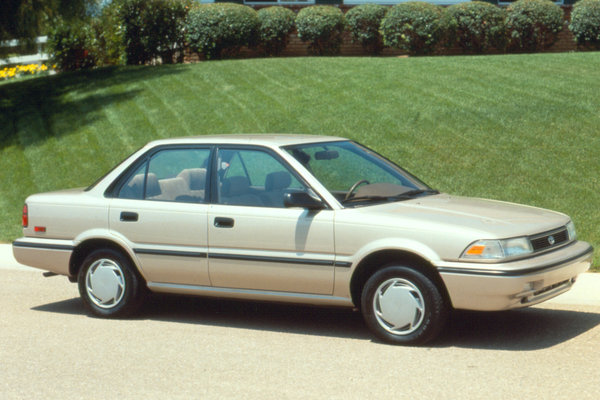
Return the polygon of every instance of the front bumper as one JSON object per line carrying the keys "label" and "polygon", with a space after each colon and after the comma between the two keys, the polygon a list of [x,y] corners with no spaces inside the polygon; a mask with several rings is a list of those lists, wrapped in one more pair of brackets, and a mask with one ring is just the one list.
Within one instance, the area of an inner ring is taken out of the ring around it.
{"label": "front bumper", "polygon": [[511,309],[535,305],[570,290],[578,275],[588,270],[592,261],[593,248],[587,242],[576,242],[555,251],[519,261],[500,264],[485,264],[456,262],[450,263],[444,263],[438,266],[438,270],[447,288],[453,307],[459,309],[490,311]]}
{"label": "front bumper", "polygon": [[17,262],[29,266],[52,272],[61,275],[69,275],[69,267],[70,259],[74,249],[73,242],[68,240],[60,240],[52,239],[23,237],[14,241],[12,245],[13,254]]}

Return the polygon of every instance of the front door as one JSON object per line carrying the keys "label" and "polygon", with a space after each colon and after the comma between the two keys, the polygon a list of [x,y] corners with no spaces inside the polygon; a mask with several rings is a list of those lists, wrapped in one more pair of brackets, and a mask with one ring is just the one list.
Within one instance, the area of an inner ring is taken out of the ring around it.
{"label": "front door", "polygon": [[260,149],[227,147],[219,149],[216,161],[213,204],[208,209],[209,272],[212,285],[216,287],[329,295],[333,292],[334,271],[333,210],[310,211],[298,208],[284,208],[283,197],[287,191],[310,190],[275,153]]}

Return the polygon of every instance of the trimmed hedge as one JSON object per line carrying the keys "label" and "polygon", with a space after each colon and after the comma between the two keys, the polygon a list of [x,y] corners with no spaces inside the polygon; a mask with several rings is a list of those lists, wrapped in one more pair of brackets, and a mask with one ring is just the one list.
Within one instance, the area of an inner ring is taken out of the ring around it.
{"label": "trimmed hedge", "polygon": [[396,5],[390,8],[386,14],[381,24],[381,30],[385,45],[404,50],[412,54],[426,54],[431,52],[440,39],[442,31],[440,22],[441,16],[441,8],[432,4],[420,2],[408,2]]}
{"label": "trimmed hedge", "polygon": [[508,38],[508,45],[510,49],[521,51],[538,51],[549,47],[556,42],[558,33],[562,30],[564,22],[564,14],[562,10],[559,6],[548,0],[519,0],[507,7],[507,17],[506,22]]}
{"label": "trimmed hedge", "polygon": [[309,42],[308,49],[311,54],[318,55],[333,55],[339,53],[345,23],[344,16],[340,9],[332,6],[309,6],[300,10],[296,18],[296,26],[299,38],[304,42]]}
{"label": "trimmed hedge", "polygon": [[259,24],[259,38],[260,46],[267,55],[278,55],[284,50],[288,43],[289,35],[294,28],[295,14],[292,10],[283,7],[276,6],[260,9],[257,13]]}
{"label": "trimmed hedge", "polygon": [[191,49],[204,55],[207,59],[220,58],[225,54],[229,56],[236,55],[242,46],[255,46],[257,42],[260,23],[256,11],[250,7],[231,3],[215,3],[211,4],[202,4],[190,9],[186,21],[186,38]]}
{"label": "trimmed hedge", "polygon": [[[540,51],[554,44],[565,23],[562,9],[550,0],[519,0],[505,9],[480,1],[457,4],[444,9],[426,2],[410,2],[398,4],[390,8],[375,4],[364,4],[351,8],[344,16],[338,7],[317,5],[302,8],[296,17],[292,10],[282,7],[262,8],[257,12],[251,7],[230,3],[199,4],[194,0],[113,0],[101,9],[100,15],[67,25],[59,21],[49,31],[49,49],[59,69],[68,70],[121,63],[134,64],[146,64],[157,60],[163,63],[182,62],[185,46],[209,59],[235,55],[242,46],[260,47],[265,55],[277,55],[284,51],[295,25],[301,41],[308,42],[308,53],[319,55],[339,54],[345,27],[354,42],[359,42],[367,53],[379,54],[385,46],[391,46],[415,55],[432,53],[442,38],[447,46],[459,46],[466,52],[482,53],[492,48],[514,51]],[[600,49],[600,0],[581,0],[574,6],[569,27],[581,47]]]}
{"label": "trimmed hedge", "polygon": [[364,4],[352,8],[345,14],[347,28],[350,32],[354,42],[359,42],[365,51],[372,54],[379,54],[383,49],[383,39],[379,31],[382,21],[388,9],[387,7],[376,4]]}
{"label": "trimmed hedge", "polygon": [[145,64],[160,56],[163,63],[171,63],[175,61],[173,57],[179,50],[181,58],[184,44],[183,24],[192,0],[114,0],[122,26],[127,64]]}
{"label": "trimmed hedge", "polygon": [[591,47],[596,49],[600,49],[600,0],[581,0],[574,4],[571,14],[571,21],[569,28],[575,37],[576,42],[582,46]]}
{"label": "trimmed hedge", "polygon": [[506,31],[505,26],[506,12],[502,9],[489,3],[477,1],[472,2],[456,4],[449,7],[444,10],[442,18],[442,24],[445,30],[446,39],[447,45],[457,45],[467,52],[481,53],[492,47],[499,49],[504,48]]}

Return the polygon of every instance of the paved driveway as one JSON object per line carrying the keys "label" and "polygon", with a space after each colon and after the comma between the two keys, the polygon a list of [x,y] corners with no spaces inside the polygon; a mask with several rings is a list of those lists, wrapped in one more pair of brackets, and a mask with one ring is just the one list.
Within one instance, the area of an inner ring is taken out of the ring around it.
{"label": "paved driveway", "polygon": [[[575,304],[577,295],[528,309],[501,313],[456,312],[441,340],[430,347],[397,347],[374,342],[358,314],[347,310],[275,305],[179,297],[156,297],[144,308],[140,316],[127,320],[105,320],[87,317],[79,300],[76,286],[61,277],[43,278],[40,271],[0,266],[0,399],[61,398],[145,398],[354,399],[384,398],[477,399],[539,398],[558,399],[597,399],[600,392],[600,304]],[[600,282],[595,274],[589,282],[592,288]]]}

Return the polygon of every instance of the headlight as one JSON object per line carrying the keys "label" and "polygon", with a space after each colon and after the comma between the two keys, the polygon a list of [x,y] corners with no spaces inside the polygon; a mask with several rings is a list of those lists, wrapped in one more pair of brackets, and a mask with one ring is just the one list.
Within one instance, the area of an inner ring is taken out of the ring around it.
{"label": "headlight", "polygon": [[575,240],[577,236],[574,224],[571,220],[566,226],[568,232],[569,240]]}
{"label": "headlight", "polygon": [[478,260],[490,260],[490,261],[506,259],[533,253],[533,249],[528,238],[524,237],[520,238],[516,238],[501,240],[481,240],[473,243],[467,247],[461,256],[461,259]]}

